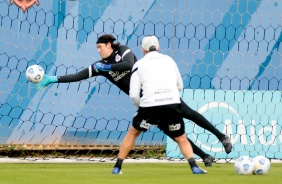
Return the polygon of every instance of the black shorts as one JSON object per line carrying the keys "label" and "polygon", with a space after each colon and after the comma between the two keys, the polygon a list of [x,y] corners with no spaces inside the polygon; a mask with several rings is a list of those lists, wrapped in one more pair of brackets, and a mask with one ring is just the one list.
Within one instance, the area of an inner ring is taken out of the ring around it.
{"label": "black shorts", "polygon": [[172,138],[180,136],[184,134],[185,132],[184,122],[182,116],[181,109],[181,105],[179,104],[171,104],[169,105],[160,106],[148,107],[139,107],[137,114],[134,116],[133,120],[133,124],[132,124],[134,128],[141,131],[145,131],[149,130],[152,125],[155,125],[167,135]]}

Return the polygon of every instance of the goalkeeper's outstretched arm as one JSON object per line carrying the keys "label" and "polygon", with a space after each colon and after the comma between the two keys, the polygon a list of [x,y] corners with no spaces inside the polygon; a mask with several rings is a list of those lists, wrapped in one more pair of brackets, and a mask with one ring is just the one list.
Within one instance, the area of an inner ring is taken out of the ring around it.
{"label": "goalkeeper's outstretched arm", "polygon": [[54,83],[62,83],[75,82],[83,80],[93,76],[93,74],[91,72],[93,71],[92,68],[87,68],[85,69],[84,69],[75,74],[70,74],[62,76],[50,76],[45,74],[43,80],[38,83],[37,85],[37,89],[41,91],[45,89],[49,84]]}

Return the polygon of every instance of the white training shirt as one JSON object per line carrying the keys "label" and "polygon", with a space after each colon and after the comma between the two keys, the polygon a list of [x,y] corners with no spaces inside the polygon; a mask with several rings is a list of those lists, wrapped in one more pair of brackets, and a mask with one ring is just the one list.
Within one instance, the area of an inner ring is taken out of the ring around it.
{"label": "white training shirt", "polygon": [[[130,89],[129,94],[131,99],[133,103],[136,107],[147,107],[164,105],[180,103],[180,97],[179,93],[183,88],[183,82],[180,73],[176,64],[174,60],[170,57],[166,55],[158,53],[157,51],[153,51],[148,53],[141,59],[135,63],[132,69],[132,74],[130,82]],[[141,99],[140,94],[142,94]]]}

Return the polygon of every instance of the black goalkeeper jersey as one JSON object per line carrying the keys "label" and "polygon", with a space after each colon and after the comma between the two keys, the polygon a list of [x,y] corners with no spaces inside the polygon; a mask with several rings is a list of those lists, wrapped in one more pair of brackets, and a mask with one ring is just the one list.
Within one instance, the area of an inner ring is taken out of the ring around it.
{"label": "black goalkeeper jersey", "polygon": [[105,64],[112,64],[111,71],[100,71],[102,70],[97,71],[95,70],[94,63],[87,68],[84,69],[75,74],[71,74],[62,76],[58,76],[58,83],[74,82],[89,78],[96,76],[103,76],[105,77],[127,94],[129,94],[130,79],[131,75],[131,70],[134,64],[137,60],[137,59],[133,52],[126,46],[123,45],[118,47],[119,48],[113,51],[113,53],[107,58],[96,62],[99,62]]}

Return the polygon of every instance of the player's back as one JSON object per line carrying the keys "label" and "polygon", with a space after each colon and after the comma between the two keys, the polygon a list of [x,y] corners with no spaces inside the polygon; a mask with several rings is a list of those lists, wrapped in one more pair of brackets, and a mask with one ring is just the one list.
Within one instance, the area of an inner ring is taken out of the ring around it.
{"label": "player's back", "polygon": [[142,88],[142,96],[140,102],[140,106],[143,107],[163,105],[171,104],[180,103],[179,98],[180,100],[178,85],[178,70],[177,66],[172,58],[166,55],[161,54],[157,52],[150,52],[145,55],[142,59],[138,61],[138,73],[140,77]]}

